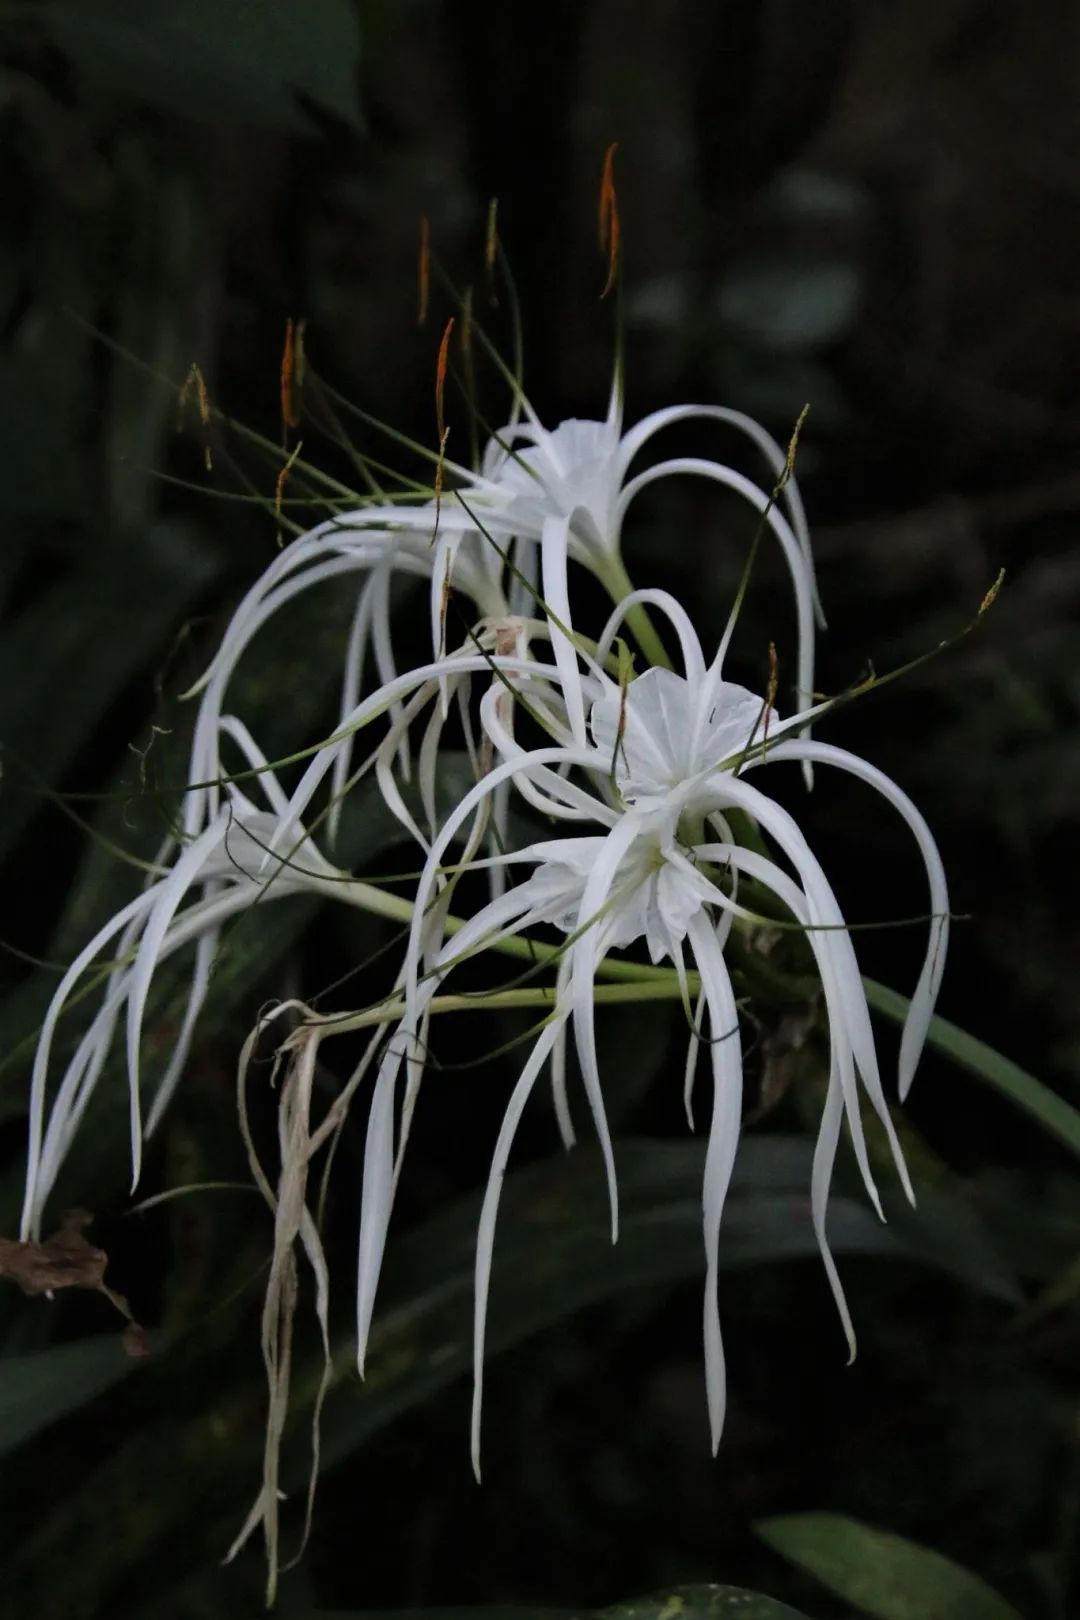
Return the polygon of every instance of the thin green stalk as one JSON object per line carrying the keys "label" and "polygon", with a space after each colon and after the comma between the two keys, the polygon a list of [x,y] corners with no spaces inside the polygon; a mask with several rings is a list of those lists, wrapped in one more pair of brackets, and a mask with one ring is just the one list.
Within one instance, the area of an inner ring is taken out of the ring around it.
{"label": "thin green stalk", "polygon": [[[529,1007],[552,1008],[555,1000],[555,987],[509,990],[484,994],[463,994],[436,996],[427,1005],[424,1012],[432,1014],[463,1011],[494,1011]],[[599,985],[594,988],[593,999],[600,1004],[652,1001],[677,1000],[681,993],[677,978],[672,974],[670,978]],[[306,1021],[302,1027],[306,1031],[323,1027],[336,1035],[378,1026],[401,1018],[407,1009],[403,998],[355,1014],[338,1017],[332,1014]]]}
{"label": "thin green stalk", "polygon": [[[671,661],[644,603],[635,603],[626,611],[625,622],[650,666],[672,669]],[[620,558],[616,555],[609,559],[599,577],[616,606],[632,594],[634,587]]]}

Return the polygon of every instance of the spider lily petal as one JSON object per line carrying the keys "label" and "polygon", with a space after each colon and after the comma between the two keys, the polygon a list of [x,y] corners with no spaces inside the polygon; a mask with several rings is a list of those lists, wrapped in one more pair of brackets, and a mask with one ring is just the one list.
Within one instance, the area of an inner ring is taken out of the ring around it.
{"label": "spider lily petal", "polygon": [[[99,931],[70,966],[55,991],[40,1032],[31,1081],[27,1175],[22,1218],[23,1235],[38,1231],[44,1203],[103,1069],[118,1019],[125,1016],[133,1190],[139,1180],[143,1139],[157,1125],[185,1063],[224,921],[263,898],[299,892],[336,893],[341,876],[316,848],[298,821],[287,814],[287,799],[245,726],[230,716],[219,721],[219,733],[232,739],[254,769],[271,809],[259,810],[235,785],[228,785],[229,801],[197,836],[181,846],[172,865]],[[192,941],[196,943],[196,958],[184,1012],[172,1055],[143,1126],[140,1068],[142,1026],[152,979],[161,962]],[[53,1103],[47,1131],[44,1118],[48,1069],[56,1027],[77,979],[118,935],[119,959],[109,971],[104,1000],[66,1069]],[[160,853],[159,866],[167,862],[176,847],[170,840]],[[289,846],[286,854],[270,854],[275,841]],[[199,891],[194,904],[183,906],[192,890]]]}
{"label": "spider lily petal", "polygon": [[706,1156],[703,1189],[703,1213],[706,1272],[704,1307],[704,1337],[706,1389],[713,1453],[718,1450],[726,1408],[726,1377],[718,1308],[719,1235],[724,1202],[730,1182],[741,1126],[742,1096],[742,1069],[737,1010],[721,947],[712,926],[701,911],[687,924],[709,1013],[712,1034],[710,1045],[713,1074],[713,1107]]}
{"label": "spider lily petal", "polygon": [[782,742],[770,751],[770,760],[810,759],[841,768],[870,784],[895,807],[908,824],[916,840],[927,873],[931,904],[930,935],[927,953],[903,1028],[899,1065],[899,1094],[902,1101],[906,1098],[920,1058],[942,978],[949,935],[949,904],[947,882],[940,854],[924,817],[904,792],[880,770],[856,755],[829,744],[795,740]]}

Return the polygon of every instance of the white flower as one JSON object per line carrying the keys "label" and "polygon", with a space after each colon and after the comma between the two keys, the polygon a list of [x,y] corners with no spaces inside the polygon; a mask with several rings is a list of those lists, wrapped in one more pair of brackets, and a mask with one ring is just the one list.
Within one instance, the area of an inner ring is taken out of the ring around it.
{"label": "white flower", "polygon": [[[262,810],[234,784],[228,786],[226,799],[199,834],[188,841],[169,840],[159,852],[154,869],[161,873],[99,930],[66,970],[50,1002],[37,1043],[31,1081],[28,1163],[22,1219],[22,1238],[38,1236],[44,1205],[103,1071],[121,1016],[125,1021],[133,1188],[139,1179],[143,1138],[154,1130],[177,1085],[189,1053],[196,1021],[206,996],[223,923],[260,901],[306,891],[342,897],[342,877],[317,849],[301,824],[289,815],[285,794],[243,724],[227,716],[220,728],[237,745],[246,764],[260,772],[256,778],[270,808]],[[184,1015],[145,1122],[143,1118],[140,1050],[143,1019],[153,976],[160,963],[194,942],[195,956]],[[46,1092],[50,1059],[57,1026],[78,979],[111,944],[115,952],[99,1007],[67,1065],[45,1123]]]}
{"label": "white flower", "polygon": [[[719,1224],[738,1139],[742,1081],[738,1017],[723,948],[734,920],[757,921],[738,894],[747,879],[773,893],[805,933],[820,974],[830,1036],[829,1086],[815,1157],[811,1196],[816,1235],[849,1343],[854,1346],[853,1328],[825,1234],[826,1201],[843,1118],[868,1192],[880,1214],[860,1113],[860,1086],[881,1122],[907,1195],[912,1191],[882,1087],[871,1025],[851,938],[829,883],[793,817],[746,779],[764,763],[810,760],[847,770],[877,789],[906,821],[924,858],[930,894],[930,940],[901,1045],[900,1091],[905,1094],[923,1045],[942,971],[948,931],[948,897],[941,861],[924,820],[905,794],[873,766],[840,749],[795,736],[800,720],[782,722],[753,694],[722,679],[723,649],[708,667],[679,604],[650,592],[653,605],[666,613],[683,649],[685,675],[653,668],[620,690],[593,660],[585,671],[547,670],[546,679],[561,690],[569,739],[527,750],[518,745],[500,713],[501,685],[496,681],[481,703],[483,728],[501,760],[460,802],[432,842],[417,890],[403,980],[405,1014],[380,1064],[369,1122],[362,1201],[358,1298],[358,1346],[362,1367],[392,1198],[395,1159],[399,1163],[422,1074],[427,1008],[446,975],[461,958],[543,921],[567,934],[550,1021],[536,1043],[511,1099],[493,1160],[478,1241],[473,1451],[478,1466],[483,1330],[499,1185],[520,1113],[548,1057],[554,1060],[560,1118],[568,1135],[560,1049],[571,1026],[584,1085],[607,1167],[614,1239],[617,1233],[617,1182],[595,1045],[592,990],[597,967],[606,952],[644,940],[653,963],[670,960],[686,984],[683,949],[688,943],[701,985],[695,1025],[708,1022],[714,1098],[704,1181],[706,1385],[714,1447],[724,1422],[725,1382],[716,1293]],[[502,858],[505,866],[530,865],[532,874],[475,914],[454,938],[444,941],[440,909],[432,910],[447,850],[508,780],[527,800],[564,820],[599,827],[603,833],[539,843]],[[795,873],[736,841],[726,816],[746,811]],[[408,1072],[399,1143],[394,1145],[394,1101],[402,1065]],[[577,707],[588,717],[584,745],[573,719]],[[513,660],[500,661],[504,680],[514,680]]]}
{"label": "white flower", "polygon": [[[456,486],[418,504],[375,501],[340,514],[291,542],[267,568],[236,609],[210,665],[188,695],[201,695],[189,776],[193,782],[210,782],[222,774],[215,747],[229,681],[243,652],[260,629],[299,593],[323,582],[358,572],[368,575],[358,595],[343,662],[340,713],[343,721],[359,701],[366,658],[371,651],[380,683],[389,684],[397,675],[389,618],[389,588],[394,573],[430,579],[430,620],[434,658],[446,653],[447,594],[451,587],[470,600],[481,617],[534,613],[538,596],[558,622],[570,622],[568,559],[587,567],[619,601],[630,589],[621,558],[622,529],[631,504],[649,484],[670,476],[700,476],[734,491],[762,516],[784,551],[793,586],[798,630],[796,709],[809,708],[814,684],[814,575],[805,516],[796,481],[787,475],[787,458],[770,435],[749,417],[720,406],[677,406],[654,413],[623,434],[620,408],[614,398],[606,421],[568,420],[547,432],[529,405],[490,439],[478,473],[450,461],[444,467]],[[782,488],[778,500],[718,460],[694,457],[671,458],[629,478],[631,465],[655,433],[694,418],[724,423],[750,438]],[[215,810],[213,789],[188,794],[184,809],[185,834],[195,836]],[[339,794],[349,777],[353,754],[347,744],[339,754],[333,778]],[[337,810],[330,815],[329,836],[336,836]]]}

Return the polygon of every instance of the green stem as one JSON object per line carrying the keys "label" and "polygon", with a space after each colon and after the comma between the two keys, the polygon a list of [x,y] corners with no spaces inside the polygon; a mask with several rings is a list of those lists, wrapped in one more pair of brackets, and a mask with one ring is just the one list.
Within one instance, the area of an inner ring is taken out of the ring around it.
{"label": "green stem", "polygon": [[[425,1013],[434,1014],[463,1011],[493,1011],[528,1007],[553,1008],[555,995],[553,986],[478,994],[438,995],[425,1008]],[[679,999],[681,991],[675,974],[669,978],[600,985],[594,987],[593,1000],[599,1004],[673,1000]],[[406,1007],[402,998],[356,1014],[337,1017],[332,1014],[307,1020],[304,1026],[306,1030],[322,1028],[333,1034],[352,1032],[394,1021],[404,1015]]]}
{"label": "green stem", "polygon": [[[668,669],[673,668],[669,656],[644,604],[635,603],[626,611],[625,622],[650,666]],[[633,592],[634,587],[619,556],[609,558],[604,570],[597,575],[617,605]]]}
{"label": "green stem", "polygon": [[[319,887],[328,896],[374,914],[399,923],[410,923],[415,909],[412,902],[360,881],[326,882]],[[597,967],[598,977],[639,986],[655,983],[678,984],[674,970],[613,958],[605,958]],[[531,963],[558,961],[565,947],[535,940],[526,935],[491,939],[484,948]],[[465,926],[468,919],[451,916],[445,922],[446,934],[453,935]],[[465,1005],[476,1006],[476,997],[465,997]]]}
{"label": "green stem", "polygon": [[[927,1034],[927,1046],[938,1051],[1018,1107],[1069,1150],[1080,1158],[1080,1111],[1013,1062],[941,1016],[932,1017]],[[595,985],[594,996],[600,1002],[628,1002],[679,999],[680,991],[676,970],[607,957],[596,966],[596,977],[610,982]],[[327,883],[324,891],[394,921],[409,921],[414,909],[410,902],[359,882],[338,885]],[[497,991],[489,998],[451,996],[434,998],[433,1006],[443,1011],[492,1006],[550,1005],[551,989]],[[532,963],[557,960],[562,947],[520,936],[492,940],[487,948]],[[911,1003],[906,997],[867,977],[862,981],[869,1006],[897,1024],[903,1025]],[[813,991],[808,981],[783,975],[763,961],[752,963],[756,977],[768,976],[770,990],[788,1000],[806,999]],[[384,1006],[355,1016],[373,1025],[397,1014]],[[689,970],[685,980],[692,995],[700,989],[700,976]],[[466,921],[452,916],[446,922],[447,933],[457,933]]]}

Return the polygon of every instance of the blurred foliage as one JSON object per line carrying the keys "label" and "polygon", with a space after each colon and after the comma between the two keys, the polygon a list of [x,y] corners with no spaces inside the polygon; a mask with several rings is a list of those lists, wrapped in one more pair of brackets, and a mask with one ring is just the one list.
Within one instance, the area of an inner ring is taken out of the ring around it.
{"label": "blurred foliage", "polygon": [[[313,363],[343,393],[426,444],[432,441],[431,380],[442,308],[417,329],[415,270],[420,215],[452,280],[479,284],[486,203],[494,194],[523,301],[527,387],[545,419],[600,411],[612,345],[593,227],[601,152],[618,138],[630,414],[695,396],[759,412],[782,439],[809,399],[800,463],[830,624],[819,679],[830,689],[919,653],[964,625],[1002,564],[1007,587],[977,636],[842,717],[835,731],[912,791],[940,837],[961,913],[943,1011],[1076,1101],[1080,1049],[1075,822],[1080,803],[1076,437],[1077,43],[1067,0],[1048,0],[1037,19],[992,0],[881,8],[784,0],[555,0],[542,11],[481,0],[139,0],[9,0],[0,6],[0,101],[7,205],[0,216],[0,688],[3,999],[0,1003],[0,1208],[7,1233],[18,1209],[28,1047],[60,965],[139,880],[117,854],[151,855],[182,776],[189,711],[180,701],[241,591],[275,552],[274,518],[208,491],[238,491],[239,440],[177,434],[175,385],[197,361],[216,404],[275,441],[284,318],[306,316]],[[862,1339],[850,1370],[811,1249],[805,1131],[822,1085],[820,1045],[765,1026],[751,1063],[760,1118],[744,1140],[723,1240],[731,1412],[720,1458],[708,1458],[699,1360],[699,1150],[682,1135],[680,1021],[602,1021],[627,1216],[619,1248],[606,1244],[595,1155],[556,1156],[554,1126],[537,1109],[503,1195],[492,1302],[483,1491],[472,1488],[466,1444],[474,1191],[485,1170],[513,1059],[433,1076],[417,1126],[364,1389],[351,1372],[348,1299],[361,1163],[354,1133],[342,1143],[328,1215],[336,1352],[314,1534],[304,1562],[282,1582],[281,1613],[601,1614],[610,1620],[959,1615],[1064,1620],[1076,1612],[1080,1518],[1080,1187],[1066,1151],[942,1057],[928,1059],[903,1125],[922,1203],[880,1229],[841,1176],[831,1218]],[[149,1357],[130,1359],[108,1303],[91,1295],[1,1299],[0,1392],[6,1614],[194,1620],[259,1612],[259,1550],[218,1567],[258,1481],[263,1393],[257,1350],[260,1286],[271,1240],[261,1202],[242,1191],[197,1192],[128,1216],[120,1087],[102,1096],[60,1194],[96,1210],[93,1236],[148,1335]],[[314,994],[392,942],[382,925],[286,900],[229,932],[191,1069],[147,1160],[145,1192],[246,1178],[233,1114],[234,1055],[265,995]],[[240,695],[272,753],[326,724],[351,601],[328,589],[255,645]],[[745,551],[746,514],[677,484],[642,501],[631,571],[684,594],[703,628],[723,618]],[[858,788],[827,781],[802,813],[852,915],[905,915],[915,874],[889,820],[868,822]],[[776,559],[762,559],[736,654],[759,680],[769,640],[791,641]],[[302,1497],[317,1348],[304,1329],[285,1465],[291,1497]],[[392,825],[361,797],[344,841],[367,870],[396,871]],[[865,968],[891,986],[911,983],[913,945],[900,930],[859,936]],[[157,986],[146,1047],[160,1062],[178,1014],[180,973]],[[443,1033],[439,1055],[462,1064],[520,1029]],[[348,454],[305,430],[305,453],[347,482]],[[244,460],[259,495],[273,496],[273,470]]]}

